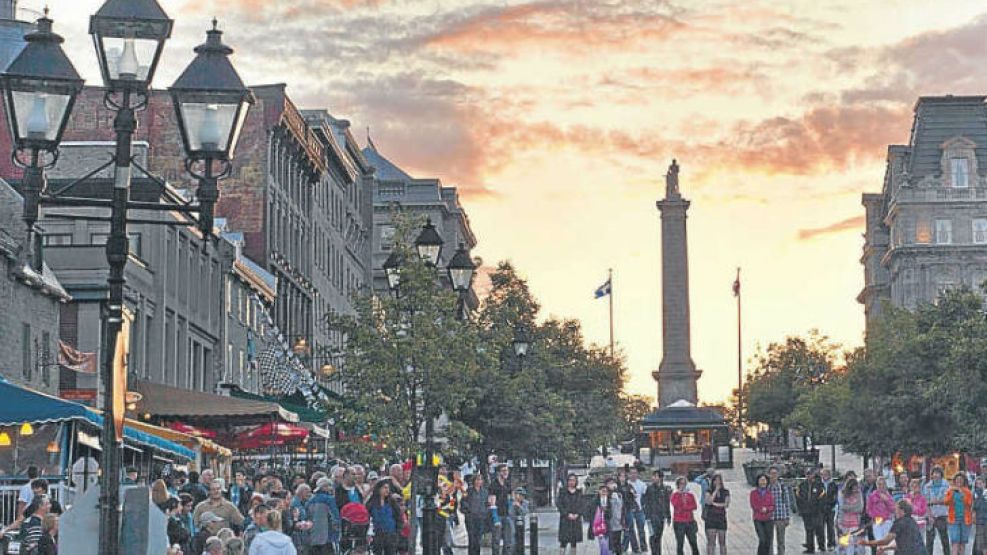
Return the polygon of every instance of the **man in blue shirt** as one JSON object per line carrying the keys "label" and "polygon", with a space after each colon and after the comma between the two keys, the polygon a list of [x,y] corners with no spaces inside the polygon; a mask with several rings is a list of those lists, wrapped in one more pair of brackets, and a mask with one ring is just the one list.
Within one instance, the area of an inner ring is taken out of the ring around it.
{"label": "man in blue shirt", "polygon": [[925,483],[922,489],[928,504],[930,520],[932,525],[927,527],[926,534],[926,550],[931,553],[934,546],[937,531],[940,537],[940,543],[943,549],[943,553],[949,553],[948,524],[948,517],[949,509],[946,503],[945,497],[950,485],[943,479],[943,469],[936,465],[931,472],[931,479]]}

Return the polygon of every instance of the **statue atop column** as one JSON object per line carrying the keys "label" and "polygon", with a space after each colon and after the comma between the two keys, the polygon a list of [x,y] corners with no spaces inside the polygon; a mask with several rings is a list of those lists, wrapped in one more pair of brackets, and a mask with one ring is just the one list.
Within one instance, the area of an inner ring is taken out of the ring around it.
{"label": "statue atop column", "polygon": [[676,158],[675,160],[674,158],[666,173],[666,198],[678,197],[680,196],[678,179],[679,169]]}

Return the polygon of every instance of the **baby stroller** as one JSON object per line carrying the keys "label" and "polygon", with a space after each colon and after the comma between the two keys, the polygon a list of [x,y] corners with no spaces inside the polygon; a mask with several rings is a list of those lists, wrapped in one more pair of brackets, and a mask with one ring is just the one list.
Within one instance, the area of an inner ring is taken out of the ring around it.
{"label": "baby stroller", "polygon": [[364,505],[355,502],[351,502],[344,505],[340,511],[342,526],[340,540],[340,555],[350,554],[354,555],[365,554],[369,551],[367,538],[370,524],[370,514]]}

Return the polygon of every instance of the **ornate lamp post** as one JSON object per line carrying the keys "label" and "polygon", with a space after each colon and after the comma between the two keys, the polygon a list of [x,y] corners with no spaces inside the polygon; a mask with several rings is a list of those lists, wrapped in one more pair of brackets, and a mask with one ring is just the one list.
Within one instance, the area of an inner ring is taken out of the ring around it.
{"label": "ornate lamp post", "polygon": [[436,267],[439,261],[442,247],[444,242],[432,223],[429,217],[415,241],[415,247],[418,254],[426,264],[432,267]]}
{"label": "ornate lamp post", "polygon": [[403,262],[403,257],[396,252],[392,252],[384,262],[383,267],[389,288],[394,295],[398,297],[401,281],[401,274]]}
{"label": "ornate lamp post", "polygon": [[25,35],[26,45],[0,78],[4,91],[4,103],[11,135],[14,143],[13,161],[24,170],[23,182],[24,206],[23,218],[28,230],[27,240],[29,261],[34,269],[41,270],[41,261],[35,250],[35,225],[39,217],[39,194],[46,189],[45,167],[53,165],[57,159],[57,149],[75,101],[83,86],[83,81],[60,46],[64,39],[52,31],[52,20],[46,15],[37,21],[37,31]]}
{"label": "ornate lamp post", "polygon": [[[108,294],[101,313],[103,325],[101,374],[104,417],[102,433],[99,551],[102,555],[119,553],[119,508],[120,448],[115,417],[122,416],[124,388],[115,383],[119,370],[113,365],[117,339],[123,325],[125,270],[129,249],[127,234],[128,210],[166,211],[201,215],[197,225],[208,239],[212,234],[213,210],[218,197],[217,180],[229,174],[229,164],[251,97],[227,58],[233,51],[222,44],[215,22],[205,44],[196,49],[197,56],[171,89],[187,157],[186,166],[199,183],[196,203],[179,205],[130,201],[132,139],[137,127],[135,112],[146,107],[150,86],[162,49],[174,25],[155,0],[108,0],[89,21],[106,90],[103,103],[115,112],[116,150],[112,161],[54,192],[49,190],[44,172],[57,161],[60,139],[83,83],[60,47],[62,39],[53,33],[47,14],[38,21],[38,31],[26,35],[27,45],[0,78],[4,88],[5,108],[14,143],[13,160],[25,170],[23,182],[24,216],[32,249],[36,248],[35,227],[42,206],[88,207],[109,209],[109,217],[85,216],[85,220],[110,222],[110,234],[105,248],[109,267]],[[115,168],[112,199],[70,196],[71,189],[112,164]],[[147,224],[167,223],[150,219],[134,220]],[[40,269],[41,261],[37,254],[31,262]]]}
{"label": "ornate lamp post", "polygon": [[458,317],[462,318],[466,318],[466,295],[470,288],[471,288],[476,268],[475,264],[466,251],[465,244],[461,242],[457,250],[450,261],[447,267],[448,276],[454,291],[458,292],[459,298],[457,312]]}
{"label": "ornate lamp post", "polygon": [[209,235],[213,228],[215,202],[219,199],[218,180],[229,175],[232,167],[230,162],[250,105],[255,100],[228,59],[234,50],[222,43],[222,32],[217,29],[217,22],[214,18],[212,30],[207,31],[207,42],[195,48],[196,57],[169,90],[172,97],[186,154],[186,167],[188,172],[198,179],[197,198],[202,206],[199,216],[199,226],[204,235]]}

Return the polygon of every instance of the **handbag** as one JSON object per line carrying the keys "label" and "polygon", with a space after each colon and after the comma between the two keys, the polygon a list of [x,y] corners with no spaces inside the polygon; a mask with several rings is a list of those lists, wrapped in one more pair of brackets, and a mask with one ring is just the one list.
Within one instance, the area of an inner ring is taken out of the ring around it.
{"label": "handbag", "polygon": [[592,527],[593,535],[597,537],[605,536],[608,531],[604,511],[602,507],[598,507],[593,520]]}

